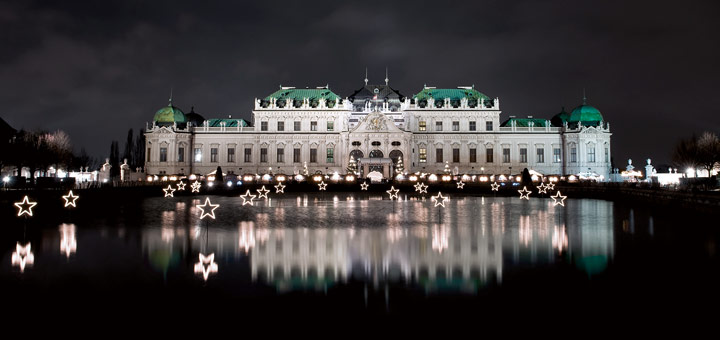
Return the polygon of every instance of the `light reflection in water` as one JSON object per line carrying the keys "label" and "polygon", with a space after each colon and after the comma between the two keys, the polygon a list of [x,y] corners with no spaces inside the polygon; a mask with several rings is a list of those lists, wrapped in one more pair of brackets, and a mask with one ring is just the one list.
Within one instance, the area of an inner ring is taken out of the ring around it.
{"label": "light reflection in water", "polygon": [[60,234],[60,253],[65,254],[68,259],[71,255],[75,253],[77,249],[76,232],[76,228],[74,224],[61,224],[59,228]]}
{"label": "light reflection in water", "polygon": [[31,243],[29,242],[24,246],[17,242],[16,249],[12,254],[11,262],[13,266],[19,267],[22,274],[26,266],[31,267],[34,263],[34,255],[31,249]]}
{"label": "light reflection in water", "polygon": [[194,269],[194,273],[202,275],[204,280],[207,281],[210,274],[214,274],[218,272],[218,265],[214,261],[215,254],[213,253],[206,256],[200,252],[199,257],[199,261],[195,264]]}

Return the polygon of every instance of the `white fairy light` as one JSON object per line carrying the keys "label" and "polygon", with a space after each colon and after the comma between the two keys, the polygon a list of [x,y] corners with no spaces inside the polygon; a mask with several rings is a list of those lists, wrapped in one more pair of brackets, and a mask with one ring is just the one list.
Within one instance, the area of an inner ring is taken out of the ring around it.
{"label": "white fairy light", "polygon": [[546,194],[548,189],[548,185],[547,187],[544,183],[542,183],[537,187],[538,191],[538,194]]}
{"label": "white fairy light", "polygon": [[[206,216],[215,219],[215,217],[214,210],[218,208],[220,204],[211,204],[209,197],[206,197],[205,203],[202,205],[196,205],[196,208],[198,208],[201,210],[201,214],[200,218],[201,220],[205,218]],[[209,209],[209,212],[208,212],[204,209]]]}
{"label": "white fairy light", "polygon": [[76,201],[79,197],[80,196],[75,196],[72,191],[71,189],[68,194],[61,197],[65,200],[65,204],[64,207],[70,207],[68,206],[76,207]]}
{"label": "white fairy light", "polygon": [[457,188],[459,189],[463,189],[465,184],[463,181],[460,181],[455,184],[457,184]]}
{"label": "white fairy light", "polygon": [[26,266],[32,266],[34,263],[34,255],[31,250],[31,243],[27,243],[25,246],[21,246],[19,242],[16,245],[16,250],[12,253],[11,262],[12,266],[18,266],[23,273]]}
{"label": "white fairy light", "polygon": [[552,191],[553,189],[554,191],[555,184],[553,182],[549,182],[546,186],[547,189]]}
{"label": "white fairy light", "polygon": [[550,196],[553,200],[554,201],[554,205],[560,205],[564,206],[564,200],[568,197],[566,196],[562,196],[560,192],[561,191],[557,191],[555,196]]}
{"label": "white fairy light", "polygon": [[267,196],[270,191],[271,190],[267,190],[264,185],[263,185],[261,189],[257,189],[255,190],[259,193],[258,195],[258,199],[263,198],[268,199],[268,196]]}
{"label": "white fairy light", "polygon": [[440,206],[445,207],[445,202],[449,200],[449,198],[447,197],[443,197],[441,193],[442,192],[438,192],[438,196],[431,196],[431,200],[434,202],[435,202],[435,207]]}
{"label": "white fairy light", "polygon": [[[13,204],[19,209],[18,215],[16,216],[20,217],[24,214],[26,214],[31,217],[33,216],[32,208],[37,205],[37,202],[30,202],[28,196],[26,195],[21,202],[17,202]],[[26,208],[24,207],[27,206]]]}
{"label": "white fairy light", "polygon": [[250,193],[250,190],[247,190],[245,194],[246,195],[242,195],[239,197],[243,199],[243,203],[242,204],[243,206],[247,204],[251,205],[255,205],[253,203],[253,199],[257,196]]}
{"label": "white fairy light", "polygon": [[175,188],[174,190],[170,184],[166,189],[163,189],[163,190],[165,193],[165,197],[174,197],[173,192],[174,194]]}
{"label": "white fairy light", "polygon": [[496,182],[493,182],[491,185],[491,190],[493,191],[497,191],[495,192],[499,191],[499,189],[500,185]]}
{"label": "white fairy light", "polygon": [[369,184],[368,184],[364,182],[360,184],[361,188],[361,190],[367,191],[367,190],[369,186]]}
{"label": "white fairy light", "polygon": [[414,185],[416,192],[421,193],[427,193],[427,190],[428,186],[421,182],[419,182]]}
{"label": "white fairy light", "polygon": [[391,189],[386,191],[390,196],[390,200],[397,199],[398,199],[398,197],[399,189],[395,189],[394,186],[391,186]]}
{"label": "white fairy light", "polygon": [[520,199],[524,199],[529,200],[529,194],[532,192],[526,189],[525,185],[522,190],[518,190],[518,191],[520,194]]}
{"label": "white fairy light", "polygon": [[322,181],[322,179],[320,183],[318,183],[319,189],[321,191],[325,191],[326,189],[327,184]]}
{"label": "white fairy light", "polygon": [[194,269],[195,274],[202,274],[204,280],[207,281],[210,274],[218,273],[218,265],[214,261],[214,252],[206,256],[200,252],[199,257],[199,262],[195,264]]}
{"label": "white fairy light", "polygon": [[195,193],[195,192],[199,193],[200,192],[201,184],[197,180],[192,184],[191,185],[191,192]]}
{"label": "white fairy light", "polygon": [[177,185],[177,190],[180,191],[184,191],[186,186],[187,185],[183,182],[178,182]]}
{"label": "white fairy light", "polygon": [[275,186],[274,186],[276,190],[276,194],[279,193],[284,193],[284,189],[286,186],[281,183],[279,183]]}

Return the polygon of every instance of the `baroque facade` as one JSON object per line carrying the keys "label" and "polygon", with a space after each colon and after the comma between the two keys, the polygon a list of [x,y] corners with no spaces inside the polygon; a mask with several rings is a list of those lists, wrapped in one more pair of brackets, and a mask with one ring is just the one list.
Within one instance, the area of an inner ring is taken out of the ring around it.
{"label": "baroque facade", "polygon": [[393,175],[401,158],[405,173],[440,173],[448,169],[459,174],[516,174],[527,168],[546,175],[575,175],[608,178],[610,173],[610,129],[599,111],[585,102],[570,112],[563,111],[548,119],[510,117],[502,121],[499,98],[490,98],[472,86],[444,89],[425,86],[420,92],[408,97],[391,87],[387,78],[384,85],[371,85],[365,78],[365,85],[343,99],[327,87],[310,88],[283,87],[264,98],[255,100],[251,123],[241,119],[206,119],[192,110],[187,115],[171,103],[156,112],[153,122],[146,129],[147,156],[146,169],[147,174],[202,175],[212,173],[219,166],[228,174],[302,173],[306,166],[309,173],[346,173],[351,158],[356,161],[361,177],[375,170],[387,178]]}

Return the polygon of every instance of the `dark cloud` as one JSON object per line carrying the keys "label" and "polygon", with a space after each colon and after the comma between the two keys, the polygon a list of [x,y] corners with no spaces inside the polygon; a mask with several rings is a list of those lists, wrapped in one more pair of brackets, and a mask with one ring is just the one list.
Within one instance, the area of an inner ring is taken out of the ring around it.
{"label": "dark cloud", "polygon": [[61,2],[20,1],[0,3],[0,97],[3,118],[18,128],[66,129],[77,147],[84,146],[96,156],[104,156],[112,139],[123,140],[127,129],[144,127],[157,109],[166,104],[172,86],[175,104],[188,111],[193,104],[198,112],[211,117],[228,115],[249,118],[253,99],[273,92],[278,85],[311,86],[327,85],[343,96],[360,86],[367,66],[372,82],[383,82],[385,66],[390,70],[391,83],[409,96],[426,84],[443,87],[475,84],[483,93],[500,97],[504,115],[550,117],[564,105],[568,110],[579,104],[585,87],[590,103],[601,110],[613,129],[613,153],[619,166],[629,157],[667,161],[676,139],[704,130],[720,131],[719,97],[715,95],[719,73],[717,3],[710,1],[673,2],[669,1],[471,1],[361,2],[342,4],[336,1],[290,2],[224,2],[142,1],[109,2],[83,1]]}

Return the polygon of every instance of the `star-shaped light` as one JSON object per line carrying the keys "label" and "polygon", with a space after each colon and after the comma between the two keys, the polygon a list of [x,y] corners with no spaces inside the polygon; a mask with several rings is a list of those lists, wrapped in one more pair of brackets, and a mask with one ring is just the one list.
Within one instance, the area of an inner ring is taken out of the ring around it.
{"label": "star-shaped light", "polygon": [[71,207],[76,207],[76,201],[79,197],[80,196],[75,196],[72,191],[71,189],[68,194],[61,197],[65,200],[65,204],[64,207],[73,206]]}
{"label": "star-shaped light", "polygon": [[552,191],[553,189],[554,191],[555,184],[551,182],[549,182],[546,186],[547,189]]}
{"label": "star-shaped light", "polygon": [[275,187],[276,191],[276,195],[278,193],[284,193],[285,184],[284,186],[282,183],[278,183]]}
{"label": "star-shaped light", "polygon": [[187,185],[183,182],[181,181],[177,183],[177,190],[180,191],[184,191],[186,186]]}
{"label": "star-shaped light", "polygon": [[34,255],[31,250],[31,243],[27,243],[25,246],[21,246],[19,242],[16,245],[16,251],[12,253],[11,264],[14,266],[19,266],[21,272],[24,272],[25,266],[32,266],[34,262]]}
{"label": "star-shaped light", "polygon": [[[206,216],[215,219],[215,217],[214,210],[219,207],[219,204],[211,204],[209,197],[206,197],[206,202],[202,205],[196,205],[196,208],[199,208],[201,211],[201,215],[200,220],[204,219]],[[205,210],[206,209],[210,210],[209,211],[209,212]]]}
{"label": "star-shaped light", "polygon": [[416,192],[421,193],[427,193],[427,190],[428,186],[423,183],[419,182],[414,186],[416,191]]}
{"label": "star-shaped light", "polygon": [[21,202],[14,203],[14,204],[19,210],[17,217],[18,216],[19,217],[25,214],[32,217],[33,216],[32,209],[33,207],[37,205],[37,203],[35,202],[30,202],[28,196],[26,195]]}
{"label": "star-shaped light", "polygon": [[253,203],[253,199],[255,199],[256,195],[252,195],[250,192],[250,190],[247,190],[245,194],[240,196],[243,200],[242,206],[243,205],[254,205]]}
{"label": "star-shaped light", "polygon": [[170,184],[166,189],[163,189],[163,190],[165,193],[165,197],[174,197],[173,192],[174,194],[175,188],[174,190]]}
{"label": "star-shaped light", "polygon": [[542,183],[537,187],[538,191],[538,194],[543,194],[547,193],[548,187],[543,183]]}
{"label": "star-shaped light", "polygon": [[214,261],[214,252],[206,256],[200,252],[199,257],[199,262],[195,263],[194,270],[195,274],[202,274],[205,281],[207,281],[209,275],[218,272],[218,265]]}
{"label": "star-shaped light", "polygon": [[392,200],[395,199],[399,199],[398,198],[399,189],[395,189],[394,186],[391,186],[391,189],[386,191],[390,196],[391,201]]}
{"label": "star-shaped light", "polygon": [[496,191],[496,193],[499,189],[500,185],[496,182],[495,182],[491,184],[491,189],[492,191]]}
{"label": "star-shaped light", "polygon": [[268,198],[267,194],[271,191],[269,190],[267,190],[264,185],[263,185],[261,189],[257,189],[255,190],[259,193],[258,198],[258,199],[263,198],[268,199]]}
{"label": "star-shaped light", "polygon": [[438,192],[438,196],[431,196],[431,199],[434,203],[435,201],[435,207],[440,206],[445,207],[444,203],[450,199],[447,197],[443,197],[441,193],[442,192]]}
{"label": "star-shaped light", "polygon": [[520,194],[520,198],[523,199],[529,200],[529,194],[532,192],[526,189],[525,185],[522,190],[518,190],[518,191]]}
{"label": "star-shaped light", "polygon": [[195,192],[199,193],[200,192],[201,184],[197,180],[192,184],[191,185],[191,192],[195,193]]}
{"label": "star-shaped light", "polygon": [[459,189],[463,189],[465,184],[464,182],[460,181],[455,184],[457,184],[457,188]]}
{"label": "star-shaped light", "polygon": [[325,191],[326,189],[327,184],[322,181],[320,181],[322,182],[318,184],[319,186],[319,190],[321,191]]}
{"label": "star-shaped light", "polygon": [[564,206],[564,200],[568,197],[566,196],[562,196],[560,192],[561,191],[557,191],[555,196],[550,196],[553,200],[554,201],[554,205],[560,205]]}
{"label": "star-shaped light", "polygon": [[364,182],[360,184],[361,188],[361,190],[363,190],[367,191],[367,190],[369,186],[370,185]]}

